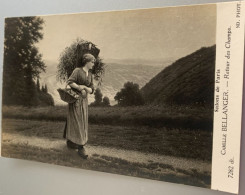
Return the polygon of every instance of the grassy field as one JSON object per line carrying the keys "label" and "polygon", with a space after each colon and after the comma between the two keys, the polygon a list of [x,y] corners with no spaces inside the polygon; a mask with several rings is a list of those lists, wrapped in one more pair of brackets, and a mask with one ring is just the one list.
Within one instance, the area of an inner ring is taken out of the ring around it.
{"label": "grassy field", "polygon": [[[132,126],[139,126],[162,127],[177,128],[193,130],[201,130],[212,131],[213,125],[213,117],[212,110],[206,108],[200,107],[192,107],[160,106],[162,107],[154,106],[123,107],[89,107],[89,123],[92,124],[115,125]],[[2,110],[3,118],[12,118],[19,119],[38,120],[61,121],[66,121],[67,110],[67,106],[43,107],[30,108],[24,107],[9,107],[3,106]]]}
{"label": "grassy field", "polygon": [[[189,168],[176,168],[169,164],[157,163],[148,160],[147,164],[131,162],[126,160],[97,153],[87,160],[81,160],[75,151],[72,152],[66,148],[64,139],[63,148],[52,149],[38,147],[28,144],[27,139],[40,138],[44,138],[52,143],[56,140],[63,142],[63,133],[66,117],[66,107],[42,107],[36,108],[14,107],[9,107],[3,106],[2,130],[3,134],[2,156],[17,158],[74,167],[140,177],[204,187],[210,187],[211,175],[210,165],[212,154],[212,115],[210,115],[210,111],[203,108],[173,107],[113,107],[103,108],[89,107],[89,134],[88,145],[95,147],[104,147],[119,150],[142,152],[148,156],[151,154],[164,155],[165,160],[167,156],[187,159],[193,162],[204,162],[209,166],[203,171]],[[14,135],[15,142],[11,142],[7,135]],[[26,137],[22,143],[18,142],[21,136]]]}
{"label": "grassy field", "polygon": [[[199,130],[191,131],[183,129],[166,128],[166,127],[157,128],[145,126],[118,126],[89,124],[89,138],[88,144],[98,146],[114,147],[115,148],[139,151],[181,157],[191,158],[209,161],[211,160],[212,142],[212,134],[207,131],[203,131]],[[11,119],[3,119],[2,125],[3,129],[3,132],[12,133],[16,133],[22,135],[29,136],[44,137],[52,139],[62,139],[64,126],[65,122],[55,121],[41,121],[33,120]]]}

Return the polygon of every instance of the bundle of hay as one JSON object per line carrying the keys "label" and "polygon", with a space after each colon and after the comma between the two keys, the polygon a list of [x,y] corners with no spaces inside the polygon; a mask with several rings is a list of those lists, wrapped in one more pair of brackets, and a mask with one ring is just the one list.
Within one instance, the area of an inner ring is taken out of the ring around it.
{"label": "bundle of hay", "polygon": [[102,77],[105,71],[105,64],[101,61],[103,60],[99,57],[99,53],[100,51],[96,46],[96,45],[91,42],[83,40],[84,39],[77,39],[76,41],[72,43],[69,47],[66,47],[60,56],[59,61],[58,67],[57,78],[60,82],[66,82],[69,77],[73,71],[77,66],[77,63],[81,60],[83,55],[87,53],[91,54],[95,57],[96,61],[94,66],[92,72],[94,75],[95,80],[99,81],[100,84],[102,81]]}

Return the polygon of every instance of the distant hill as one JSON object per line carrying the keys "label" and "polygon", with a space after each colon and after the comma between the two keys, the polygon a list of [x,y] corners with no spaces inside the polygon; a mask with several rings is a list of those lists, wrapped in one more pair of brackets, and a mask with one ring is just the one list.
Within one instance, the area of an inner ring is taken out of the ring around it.
{"label": "distant hill", "polygon": [[[122,88],[125,82],[130,81],[135,82],[133,83],[138,83],[141,88],[152,78],[169,64],[165,64],[165,63],[160,66],[143,65],[139,65],[133,64],[134,65],[123,64],[119,64],[119,61],[115,61],[118,63],[106,63],[106,71],[104,76],[103,81],[101,86],[97,86],[97,83],[95,82],[95,87],[100,87],[103,95],[109,97],[110,101],[112,105],[116,104],[114,97],[118,91]],[[66,104],[61,100],[57,91],[58,88],[64,88],[65,84],[59,83],[56,79],[56,70],[57,64],[53,63],[55,62],[46,61],[47,69],[46,73],[42,73],[40,81],[41,84],[47,84],[48,91],[54,99],[55,105]],[[89,96],[89,103],[94,101],[94,95]]]}
{"label": "distant hill", "polygon": [[191,54],[178,60],[171,65],[167,67],[158,74],[147,83],[141,90],[143,94],[145,101],[149,104],[157,104],[161,105],[166,104],[182,104],[186,105],[197,104],[213,106],[214,90],[214,82],[215,64],[215,60],[216,46],[211,46],[213,47],[202,48]]}
{"label": "distant hill", "polygon": [[156,66],[165,66],[170,64],[176,60],[175,58],[170,58],[171,57],[167,58],[163,58],[165,59],[160,58],[156,59],[157,58],[151,59],[119,59],[106,59],[103,61],[107,64],[113,64],[130,65],[139,65]]}

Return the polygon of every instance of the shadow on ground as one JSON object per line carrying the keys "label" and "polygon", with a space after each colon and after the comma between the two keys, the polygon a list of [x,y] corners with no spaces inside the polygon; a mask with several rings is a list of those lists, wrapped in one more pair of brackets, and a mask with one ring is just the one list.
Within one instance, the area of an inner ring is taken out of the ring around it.
{"label": "shadow on ground", "polygon": [[211,176],[209,172],[200,173],[195,169],[186,170],[174,168],[172,165],[165,164],[152,162],[147,163],[137,163],[129,162],[125,160],[119,158],[115,158],[108,156],[103,155],[95,154],[91,156],[86,160],[81,159],[77,154],[76,151],[67,149],[66,147],[58,149],[45,149],[28,145],[29,144],[15,144],[3,143],[2,148],[2,156],[5,157],[23,159],[65,166],[85,169],[111,173],[144,178],[163,181],[168,182],[177,183],[201,187],[210,188]]}

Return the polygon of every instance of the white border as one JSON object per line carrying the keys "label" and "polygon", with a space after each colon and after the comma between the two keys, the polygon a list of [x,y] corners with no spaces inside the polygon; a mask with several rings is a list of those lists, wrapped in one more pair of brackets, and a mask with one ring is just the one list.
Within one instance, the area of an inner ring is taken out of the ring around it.
{"label": "white border", "polygon": [[[239,188],[239,176],[241,129],[242,105],[243,70],[244,46],[244,18],[245,6],[244,1],[228,3],[221,3],[217,4],[217,20],[216,43],[217,41],[216,55],[215,81],[219,80],[219,74],[220,76],[220,82],[215,82],[214,109],[214,121],[213,144],[212,171],[211,189],[224,191],[238,194]],[[241,8],[240,17],[237,17],[238,5],[240,4]],[[230,52],[230,59],[224,56],[227,56],[227,52]],[[240,28],[235,27],[240,22]],[[227,60],[230,64],[228,68],[227,64]]]}
{"label": "white border", "polygon": [[[180,185],[164,182],[160,182],[112,174],[108,174],[78,169],[63,167],[31,161],[27,161],[16,159],[11,159],[0,157],[0,194],[7,194],[30,195],[52,194],[67,195],[72,191],[75,194],[105,194],[109,195],[120,194],[146,194],[151,194],[160,195],[164,194],[179,195],[179,194],[194,195],[198,194],[205,195],[226,195],[226,193],[222,193],[215,191],[211,191],[207,189],[184,185]],[[149,8],[153,6],[177,6],[198,3],[214,3],[220,1],[229,1],[227,0],[202,0],[198,1],[190,0],[177,0],[173,1],[167,0],[156,0],[152,1],[144,0],[137,1],[125,0],[119,0],[115,2],[114,0],[96,0],[92,1],[86,0],[73,0],[69,1],[65,0],[42,0],[44,1],[36,0],[30,1],[26,0],[20,1],[8,0],[10,1],[0,1],[0,42],[3,43],[4,25],[4,17],[31,15],[57,14],[79,12],[83,11],[87,12],[96,11],[121,10],[126,9]],[[3,45],[4,44],[0,44],[0,82],[2,79]],[[245,163],[245,134],[243,134],[242,149],[242,163]],[[241,167],[242,173],[241,182],[245,183],[245,168]],[[245,194],[245,189],[242,184],[240,194]],[[1,84],[0,89],[1,92]]]}

